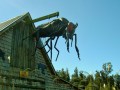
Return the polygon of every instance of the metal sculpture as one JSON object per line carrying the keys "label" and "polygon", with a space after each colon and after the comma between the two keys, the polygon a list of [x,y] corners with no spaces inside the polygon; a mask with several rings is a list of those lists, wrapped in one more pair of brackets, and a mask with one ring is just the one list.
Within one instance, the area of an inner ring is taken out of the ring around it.
{"label": "metal sculpture", "polygon": [[[55,48],[58,53],[56,58],[56,62],[57,60],[59,55],[59,51],[56,46],[59,38],[61,36],[66,40],[67,48],[68,53],[69,51],[69,38],[71,41],[71,47],[72,45],[74,35],[75,37],[75,48],[79,59],[80,59],[79,48],[78,50],[77,43],[77,34],[75,34],[75,29],[76,29],[78,25],[77,23],[75,24],[74,25],[71,21],[70,23],[66,18],[58,18],[60,19],[55,19],[52,21],[45,24],[43,24],[37,27],[35,32],[31,35],[23,39],[24,40],[29,37],[31,36],[35,38],[36,40],[36,45],[35,52],[37,47],[38,49],[39,47],[38,48],[39,44],[39,38],[44,38],[49,37],[44,46],[45,48],[46,44],[49,48],[48,52],[47,53],[50,51],[51,51],[51,60],[52,58],[52,40],[56,39],[55,38],[56,36],[57,38],[55,42],[54,48]],[[56,16],[58,17],[59,16],[59,12],[55,12],[57,13],[53,13],[39,18],[35,19],[28,23],[33,23],[47,19],[49,19]],[[50,45],[48,44],[50,41]]]}
{"label": "metal sculpture", "polygon": [[[74,25],[71,21],[70,23],[66,18],[59,18],[61,19],[56,19],[48,23],[44,24],[41,25],[36,28],[37,30],[33,35],[34,38],[35,36],[36,40],[36,45],[38,44],[39,40],[39,38],[43,38],[48,37],[50,38],[46,41],[45,47],[47,45],[49,48],[48,52],[51,51],[52,51],[52,39],[53,40],[54,40],[56,36],[57,38],[55,42],[54,48],[55,48],[58,53],[56,59],[56,61],[59,55],[59,51],[56,46],[59,38],[60,36],[64,36],[63,37],[66,41],[68,53],[69,51],[69,40],[70,38],[71,42],[73,41],[73,36],[75,36],[75,48],[79,59],[80,59],[79,52],[77,45],[77,34],[75,34],[75,29],[76,29],[78,25],[77,23],[75,24]],[[48,44],[50,40],[51,44],[51,45]],[[51,59],[52,57],[52,52],[51,53]],[[71,44],[72,46],[72,42]]]}

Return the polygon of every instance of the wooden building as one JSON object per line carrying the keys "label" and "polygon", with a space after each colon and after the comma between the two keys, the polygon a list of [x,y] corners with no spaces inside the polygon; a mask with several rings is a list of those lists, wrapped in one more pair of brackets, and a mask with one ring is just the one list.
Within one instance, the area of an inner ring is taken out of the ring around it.
{"label": "wooden building", "polygon": [[21,15],[6,21],[2,23],[0,23],[0,90],[77,90],[79,89],[68,82],[67,82],[63,80],[57,75],[53,66],[50,59],[47,54],[45,48],[39,49],[38,48],[35,54],[35,43],[34,38],[30,37],[24,40],[23,39],[28,36],[32,34],[35,30],[35,26],[34,23],[29,23],[32,19],[29,13],[24,13],[26,14]]}

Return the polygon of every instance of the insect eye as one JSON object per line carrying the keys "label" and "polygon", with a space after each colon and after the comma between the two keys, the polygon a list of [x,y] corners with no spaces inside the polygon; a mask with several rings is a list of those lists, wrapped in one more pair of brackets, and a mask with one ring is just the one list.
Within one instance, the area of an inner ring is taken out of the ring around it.
{"label": "insect eye", "polygon": [[71,32],[72,31],[74,26],[72,26],[74,25],[70,22],[67,27],[68,32]]}

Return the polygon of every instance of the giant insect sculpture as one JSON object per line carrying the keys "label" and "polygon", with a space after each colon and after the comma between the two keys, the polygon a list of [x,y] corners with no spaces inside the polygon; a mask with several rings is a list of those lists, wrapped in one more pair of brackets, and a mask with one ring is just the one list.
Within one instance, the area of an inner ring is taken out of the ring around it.
{"label": "giant insect sculpture", "polygon": [[[75,29],[76,29],[78,25],[77,23],[75,24],[74,25],[71,21],[70,23],[66,18],[57,18],[59,19],[54,19],[54,20],[45,24],[39,25],[36,29],[36,31],[32,34],[32,38],[33,36],[36,40],[36,48],[40,47],[38,46],[39,44],[39,40],[40,38],[44,38],[49,37],[46,42],[44,46],[43,47],[47,46],[46,45],[50,48],[49,49],[47,53],[50,51],[51,51],[51,60],[52,58],[52,40],[56,39],[55,38],[56,36],[57,38],[55,42],[54,48],[55,48],[58,53],[57,52],[56,62],[57,60],[59,55],[59,51],[57,47],[56,47],[59,37],[61,36],[66,40],[67,48],[68,53],[69,51],[69,40],[71,40],[71,47],[72,45],[74,35],[75,37],[75,48],[79,59],[80,59],[79,48],[78,50],[77,43],[77,34],[75,34]],[[44,16],[43,19],[48,18],[49,18],[48,16]],[[33,20],[33,22],[37,22],[37,18],[36,20]],[[40,21],[42,18],[39,18]],[[51,14],[52,16],[53,18],[53,14]],[[50,41],[50,46],[49,44]]]}
{"label": "giant insect sculpture", "polygon": [[39,40],[39,38],[42,38],[49,37],[47,41],[46,42],[45,46],[47,45],[49,47],[49,51],[47,52],[52,51],[52,41],[50,46],[48,45],[49,41],[51,41],[55,39],[56,36],[58,38],[56,39],[54,47],[58,53],[56,59],[56,61],[59,55],[59,51],[56,46],[59,38],[60,36],[64,36],[62,37],[65,38],[67,46],[68,53],[69,51],[69,39],[73,41],[73,36],[75,36],[75,48],[77,52],[78,56],[78,58],[80,58],[79,56],[79,52],[78,48],[76,44],[77,44],[77,39],[76,41],[77,37],[77,36],[78,35],[74,34],[75,30],[78,25],[79,24],[73,24],[73,23],[68,21],[68,20],[64,18],[59,18],[61,19],[56,19],[46,24],[41,25],[36,28],[37,30],[33,35],[34,38],[35,36],[36,40],[36,45],[38,44]]}

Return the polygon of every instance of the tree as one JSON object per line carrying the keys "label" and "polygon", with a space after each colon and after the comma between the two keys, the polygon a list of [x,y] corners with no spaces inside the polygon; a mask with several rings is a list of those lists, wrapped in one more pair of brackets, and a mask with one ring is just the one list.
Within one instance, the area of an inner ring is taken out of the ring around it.
{"label": "tree", "polygon": [[79,78],[81,80],[79,81],[84,80],[86,79],[86,75],[83,74],[83,71],[80,71],[79,74]]}
{"label": "tree", "polygon": [[66,75],[64,69],[62,67],[62,70],[60,70],[57,72],[59,76],[63,79],[66,79]]}
{"label": "tree", "polygon": [[114,76],[112,75],[113,76],[109,76],[108,81],[110,85],[110,86],[114,86]]}
{"label": "tree", "polygon": [[119,74],[115,74],[114,77],[115,84],[116,90],[119,90],[120,88],[120,75]]}
{"label": "tree", "polygon": [[79,74],[79,83],[78,87],[82,89],[86,89],[85,88],[87,85],[86,75],[83,73],[85,71],[80,71]]}
{"label": "tree", "polygon": [[113,71],[111,62],[107,62],[109,63],[104,63],[102,67],[105,74],[108,75]]}
{"label": "tree", "polygon": [[90,81],[94,81],[93,75],[89,75],[86,77],[87,83],[87,85]]}
{"label": "tree", "polygon": [[98,71],[96,71],[95,76],[95,82],[98,87],[99,88],[100,88],[101,80],[100,72]]}
{"label": "tree", "polygon": [[109,75],[112,71],[113,71],[111,62],[107,62],[109,63],[104,63],[102,66],[103,70],[101,71],[100,72],[102,81],[101,84],[103,87],[103,84],[108,86],[105,88],[109,88],[109,90],[111,90],[113,85],[114,85],[114,81],[113,77]]}
{"label": "tree", "polygon": [[78,71],[77,66],[74,71],[73,77],[74,77],[78,78]]}
{"label": "tree", "polygon": [[109,63],[104,63],[102,66],[103,70],[101,71],[100,72],[103,83],[107,84],[109,80],[109,76],[108,75],[113,71],[111,62],[107,62]]}
{"label": "tree", "polygon": [[68,69],[66,69],[66,71],[62,68],[61,70],[57,71],[57,73],[59,76],[60,77],[65,80],[69,82],[70,81],[70,77]]}
{"label": "tree", "polygon": [[65,74],[66,72],[66,81],[70,82],[68,81],[70,81],[70,77],[68,68],[67,67]]}
{"label": "tree", "polygon": [[71,83],[77,87],[78,87],[79,82],[78,71],[77,67],[76,67],[73,74],[72,73]]}

